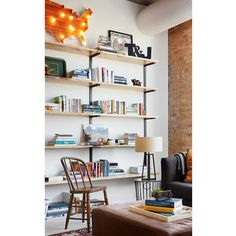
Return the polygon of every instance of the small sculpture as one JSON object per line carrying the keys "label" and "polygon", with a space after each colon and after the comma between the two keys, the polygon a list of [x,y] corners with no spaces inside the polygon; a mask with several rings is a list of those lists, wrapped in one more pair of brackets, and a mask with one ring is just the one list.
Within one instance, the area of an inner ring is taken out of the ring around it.
{"label": "small sculpture", "polygon": [[151,53],[152,49],[151,47],[147,47],[147,56],[146,56],[142,53],[144,52],[140,50],[140,46],[137,45],[133,43],[127,43],[126,42],[125,47],[128,47],[128,55],[130,56],[134,56],[144,58],[151,59]]}
{"label": "small sculpture", "polygon": [[138,80],[134,79],[131,80],[134,86],[141,86],[142,82]]}

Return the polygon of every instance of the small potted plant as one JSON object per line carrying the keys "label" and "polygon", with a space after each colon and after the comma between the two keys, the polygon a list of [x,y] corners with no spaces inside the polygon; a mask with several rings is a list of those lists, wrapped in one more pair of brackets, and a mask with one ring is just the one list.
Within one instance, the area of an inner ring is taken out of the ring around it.
{"label": "small potted plant", "polygon": [[157,188],[155,189],[151,192],[151,196],[157,199],[158,200],[163,200],[170,199],[172,197],[172,193],[171,190],[162,190],[161,188]]}

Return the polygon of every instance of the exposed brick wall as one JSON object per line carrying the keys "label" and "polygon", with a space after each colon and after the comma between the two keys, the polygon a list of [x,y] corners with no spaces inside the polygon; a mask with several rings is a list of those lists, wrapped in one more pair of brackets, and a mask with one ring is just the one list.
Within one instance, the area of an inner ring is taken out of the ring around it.
{"label": "exposed brick wall", "polygon": [[192,147],[192,20],[190,20],[170,29],[168,33],[168,54],[169,72],[168,105],[169,112],[168,125],[168,149],[169,155],[181,151],[186,151],[187,149]]}

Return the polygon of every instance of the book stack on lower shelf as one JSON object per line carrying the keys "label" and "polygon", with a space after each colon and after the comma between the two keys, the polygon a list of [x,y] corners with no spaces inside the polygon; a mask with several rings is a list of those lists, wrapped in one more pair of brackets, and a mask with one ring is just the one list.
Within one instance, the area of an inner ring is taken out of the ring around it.
{"label": "book stack on lower shelf", "polygon": [[63,217],[67,215],[68,207],[68,203],[66,202],[56,202],[52,203],[49,203],[48,210],[47,209],[46,219],[56,218],[61,217]]}
{"label": "book stack on lower shelf", "polygon": [[72,134],[55,134],[49,142],[48,145],[51,146],[75,146],[76,144],[75,139]]}
{"label": "book stack on lower shelf", "polygon": [[182,203],[182,199],[174,198],[172,198],[164,200],[158,200],[155,198],[149,198],[145,200],[145,203],[140,203],[129,207],[129,210],[149,217],[158,219],[162,221],[169,222],[182,219],[189,218],[192,216],[192,209],[191,207],[183,206]]}

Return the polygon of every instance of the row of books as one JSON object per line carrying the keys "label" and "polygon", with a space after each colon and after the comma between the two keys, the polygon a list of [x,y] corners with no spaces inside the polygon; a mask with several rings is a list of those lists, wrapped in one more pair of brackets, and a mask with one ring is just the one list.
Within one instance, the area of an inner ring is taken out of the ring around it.
{"label": "row of books", "polygon": [[113,98],[112,100],[98,101],[96,101],[92,102],[93,105],[98,106],[101,108],[101,112],[103,113],[110,114],[116,114],[125,115],[126,113],[126,102],[124,101],[115,101]]}
{"label": "row of books", "polygon": [[144,104],[142,103],[133,103],[126,107],[126,114],[129,115],[146,115],[145,109],[144,108]]}
{"label": "row of books", "polygon": [[69,76],[73,78],[74,79],[80,78],[84,78],[92,81],[99,82],[110,83],[119,84],[123,84],[127,85],[127,78],[126,78],[123,76],[115,75],[114,70],[109,69],[105,67],[95,67],[97,68],[78,69],[72,70],[74,71],[69,72]]}
{"label": "row of books", "polygon": [[54,98],[52,103],[46,103],[44,108],[48,111],[69,112],[73,112],[94,113],[99,113],[99,114],[103,113],[107,114],[134,115],[145,115],[144,104],[142,103],[133,103],[129,105],[126,106],[126,102],[124,101],[117,101],[113,99],[109,100],[99,100],[95,101],[90,104],[82,104],[82,99],[78,98],[69,98],[68,99],[66,95],[61,95]]}
{"label": "row of books", "polygon": [[65,95],[61,95],[54,98],[53,97],[53,102],[45,104],[45,109],[49,111],[67,112],[82,112],[82,99],[78,98],[69,98]]}
{"label": "row of books", "polygon": [[[86,165],[88,172],[90,177],[104,177],[109,176],[120,175],[125,173],[124,170],[119,167],[118,163],[110,162],[109,161],[104,159],[100,159],[100,160],[92,162],[87,162]],[[80,166],[81,170],[81,172],[82,173],[74,171],[76,179],[81,179],[81,173],[82,175],[82,176],[86,177],[87,175],[85,168],[82,166]],[[59,174],[62,176],[64,176],[64,179],[66,179],[65,174],[63,171]],[[74,179],[74,175],[71,171],[71,178]],[[73,167],[73,162],[72,164],[72,169]]]}
{"label": "row of books", "polygon": [[53,146],[75,146],[76,144],[76,142],[74,136],[71,134],[55,134],[51,139],[48,144],[48,145]]}

